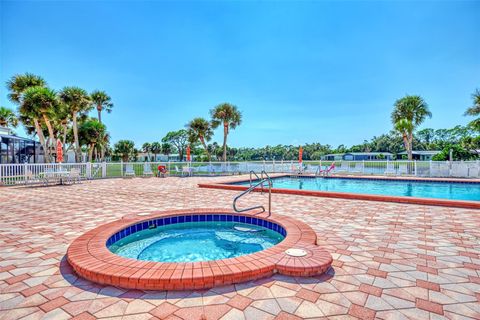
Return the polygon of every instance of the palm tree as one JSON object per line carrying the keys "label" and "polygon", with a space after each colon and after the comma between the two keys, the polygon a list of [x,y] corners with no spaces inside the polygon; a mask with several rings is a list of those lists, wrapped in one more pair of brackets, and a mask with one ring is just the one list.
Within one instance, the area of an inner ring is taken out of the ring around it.
{"label": "palm tree", "polygon": [[18,119],[16,115],[12,110],[2,106],[0,106],[0,126],[4,127],[8,127],[10,126],[16,128],[18,125]]}
{"label": "palm tree", "polygon": [[[472,95],[473,102],[473,106],[467,109],[464,115],[467,116],[480,116],[480,90],[476,89],[474,93]],[[480,131],[480,118],[478,118],[474,120],[468,124],[475,130]]]}
{"label": "palm tree", "polygon": [[151,151],[154,155],[154,161],[157,161],[157,155],[162,152],[162,147],[161,143],[157,142],[153,142],[151,145]]}
{"label": "palm tree", "polygon": [[68,106],[60,101],[60,99],[56,99],[58,100],[58,106],[56,109],[56,117],[54,120],[56,121],[56,125],[58,128],[59,136],[61,135],[62,144],[66,146],[67,140],[67,136],[69,128],[69,124],[71,120],[71,116],[70,111]]}
{"label": "palm tree", "polygon": [[[26,117],[32,119],[35,129],[45,153],[45,158],[47,162],[52,161],[51,156],[54,148],[53,144],[55,140],[53,129],[50,120],[51,115],[53,118],[54,109],[57,104],[57,98],[54,92],[50,89],[43,87],[37,86],[35,87],[29,87],[23,92],[21,105],[19,109],[20,113]],[[45,139],[44,133],[40,119],[43,119],[44,123],[43,124],[47,127],[49,138]]]}
{"label": "palm tree", "polygon": [[480,89],[476,89],[474,93],[472,94],[472,98],[474,103],[473,106],[472,106],[466,110],[465,115],[476,116],[480,115]]}
{"label": "palm tree", "polygon": [[102,162],[103,160],[104,162],[105,154],[107,154],[108,153],[110,149],[109,145],[110,141],[110,136],[108,132],[107,131],[97,143],[97,154],[99,148],[101,151],[99,156]]}
{"label": "palm tree", "polygon": [[150,161],[151,160],[150,156],[151,148],[152,150],[152,145],[149,143],[147,142],[142,145],[142,151],[145,153],[147,153],[147,158],[148,160],[146,161]]}
{"label": "palm tree", "polygon": [[14,103],[21,105],[22,95],[26,89],[30,87],[41,86],[46,86],[47,84],[45,80],[41,77],[30,73],[26,73],[24,74],[18,74],[13,76],[8,80],[6,84],[7,88],[10,92],[8,95],[8,99]]}
{"label": "palm tree", "polygon": [[91,162],[93,161],[93,153],[95,146],[101,143],[106,133],[106,127],[96,119],[90,118],[80,124],[79,131],[80,141],[84,144],[88,146],[88,161]]}
{"label": "palm tree", "polygon": [[45,159],[48,163],[50,161],[43,131],[39,122],[39,116],[31,106],[25,106],[23,102],[23,93],[29,88],[33,87],[46,86],[46,82],[42,77],[29,73],[19,74],[13,76],[7,81],[6,86],[9,91],[8,99],[19,106],[19,113],[23,123],[28,125],[27,131],[33,126],[46,155]]}
{"label": "palm tree", "polygon": [[114,105],[111,101],[111,97],[104,91],[95,90],[90,95],[93,106],[96,107],[98,114],[98,120],[101,124],[102,123],[101,116],[102,111],[104,110],[108,112],[109,113],[111,112]]}
{"label": "palm tree", "polygon": [[223,124],[224,133],[223,146],[223,161],[225,162],[227,158],[227,138],[230,129],[234,129],[241,124],[242,119],[242,115],[236,106],[228,103],[223,103],[218,105],[210,111],[212,119],[212,128],[214,129]]}
{"label": "palm tree", "polygon": [[[404,146],[407,151],[412,149],[413,136],[410,134],[413,130],[413,124],[410,120],[406,119],[400,119],[394,126],[396,131],[401,134],[404,144]],[[411,160],[410,155],[409,153],[409,160]]]}
{"label": "palm tree", "polygon": [[403,136],[404,133],[409,143],[405,145],[409,160],[413,160],[412,151],[413,132],[427,117],[431,118],[432,115],[426,103],[422,97],[416,95],[412,96],[407,95],[407,96],[397,100],[394,105],[394,109],[391,115],[391,119],[394,126],[397,131],[401,130]]}
{"label": "palm tree", "polygon": [[31,87],[25,90],[23,96],[23,103],[29,105],[32,110],[43,118],[43,120],[47,128],[49,135],[49,140],[46,146],[50,148],[55,141],[54,131],[52,126],[51,119],[54,119],[56,116],[56,110],[59,104],[57,96],[54,90],[50,89],[46,87],[37,86],[35,87]]}
{"label": "palm tree", "polygon": [[189,122],[186,126],[188,130],[189,139],[190,143],[195,144],[199,139],[202,144],[210,162],[211,159],[211,155],[208,149],[206,142],[211,140],[213,134],[213,130],[211,125],[208,121],[203,118],[198,117]]}
{"label": "palm tree", "polygon": [[87,92],[83,89],[76,87],[65,87],[60,91],[59,96],[62,102],[67,106],[72,116],[73,128],[74,139],[75,147],[75,154],[76,162],[79,162],[81,158],[81,150],[79,141],[78,130],[77,118],[78,114],[84,113],[88,112],[91,108],[91,102],[90,97]]}
{"label": "palm tree", "polygon": [[127,140],[119,140],[114,146],[114,151],[113,151],[117,156],[121,157],[122,161],[127,162],[134,157],[135,153],[135,146],[133,141]]}

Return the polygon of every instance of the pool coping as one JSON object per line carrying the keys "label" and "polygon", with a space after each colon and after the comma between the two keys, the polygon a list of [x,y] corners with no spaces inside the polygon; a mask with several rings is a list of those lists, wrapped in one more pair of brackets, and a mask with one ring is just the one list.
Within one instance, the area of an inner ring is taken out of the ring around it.
{"label": "pool coping", "polygon": [[[434,198],[427,198],[400,196],[394,196],[340,192],[325,191],[303,190],[276,188],[272,188],[272,193],[297,195],[346,199],[387,202],[437,206],[454,207],[472,209],[480,209],[480,202],[461,200],[440,199]],[[475,184],[480,183],[480,179],[452,179],[408,177],[391,177],[385,176],[375,177],[367,176],[335,175],[324,178],[366,179],[364,180],[384,180],[424,182],[445,182],[470,183]],[[223,182],[211,183],[201,183],[197,185],[202,188],[208,188],[241,191],[247,190],[248,186],[235,185],[234,183],[248,182],[249,179],[242,178]],[[315,175],[303,174],[279,174],[270,176],[273,178],[288,177],[302,177],[315,178]],[[257,188],[252,191],[259,192],[264,192],[268,189]]]}
{"label": "pool coping", "polygon": [[[155,290],[183,290],[202,289],[254,280],[270,276],[276,273],[293,276],[314,276],[326,272],[331,265],[333,260],[329,252],[316,244],[317,238],[315,231],[305,223],[286,216],[249,213],[236,213],[229,209],[196,208],[180,210],[158,211],[152,212],[147,215],[130,214],[121,219],[100,226],[85,233],[72,242],[67,251],[67,260],[79,276],[97,283],[132,289]],[[158,218],[173,217],[183,215],[232,215],[258,218],[276,223],[285,229],[286,235],[283,241],[270,248],[251,254],[228,259],[186,263],[167,263],[144,261],[122,257],[114,254],[106,246],[107,240],[115,233],[137,223]],[[296,257],[288,256],[284,251],[291,248],[301,248],[308,252],[305,257]]]}

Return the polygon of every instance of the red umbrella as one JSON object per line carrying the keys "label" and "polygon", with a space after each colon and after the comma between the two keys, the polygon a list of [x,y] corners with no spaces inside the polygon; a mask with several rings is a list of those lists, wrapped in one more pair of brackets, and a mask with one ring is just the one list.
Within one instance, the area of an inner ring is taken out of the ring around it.
{"label": "red umbrella", "polygon": [[187,161],[191,161],[191,153],[190,146],[187,146],[186,153],[186,157]]}
{"label": "red umbrella", "polygon": [[62,144],[60,140],[57,140],[57,144],[56,148],[57,158],[56,158],[58,163],[62,163],[63,161],[63,148]]}
{"label": "red umbrella", "polygon": [[303,149],[300,145],[299,152],[299,163],[303,163],[302,162]]}

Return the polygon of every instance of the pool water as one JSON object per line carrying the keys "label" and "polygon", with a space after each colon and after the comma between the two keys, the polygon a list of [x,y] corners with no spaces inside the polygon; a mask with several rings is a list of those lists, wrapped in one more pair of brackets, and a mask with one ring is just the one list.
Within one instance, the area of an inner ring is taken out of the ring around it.
{"label": "pool water", "polygon": [[[339,178],[335,178],[283,177],[272,179],[274,188],[320,191],[343,192],[361,194],[368,194],[398,196],[459,200],[480,201],[480,183],[429,182],[381,180],[365,179]],[[249,181],[236,184],[249,186]]]}
{"label": "pool water", "polygon": [[[284,237],[280,234],[269,229],[235,222],[191,222],[187,223],[179,223],[137,232],[122,239],[109,246],[110,251],[118,255],[129,258],[159,262],[195,262],[231,258],[252,253],[266,249],[282,241]],[[239,229],[248,231],[238,231],[234,227]]]}

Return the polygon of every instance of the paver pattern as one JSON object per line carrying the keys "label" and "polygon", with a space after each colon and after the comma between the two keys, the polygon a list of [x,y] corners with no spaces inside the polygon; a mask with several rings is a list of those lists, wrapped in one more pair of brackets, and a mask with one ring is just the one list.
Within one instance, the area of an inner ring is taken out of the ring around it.
{"label": "paver pattern", "polygon": [[[290,216],[309,224],[317,233],[318,243],[333,254],[333,266],[326,274],[318,277],[298,278],[279,275],[245,283],[198,291],[152,291],[130,290],[98,285],[77,277],[64,258],[68,246],[76,237],[101,224],[115,220],[127,214],[186,208],[230,208],[235,191],[197,188],[198,183],[225,181],[225,178],[168,178],[164,179],[146,178],[100,180],[71,186],[27,188],[0,188],[0,319],[245,319],[442,319],[480,319],[480,214],[479,210],[277,194],[273,194],[273,213]],[[267,196],[255,192],[240,201],[242,206],[267,202]]]}

